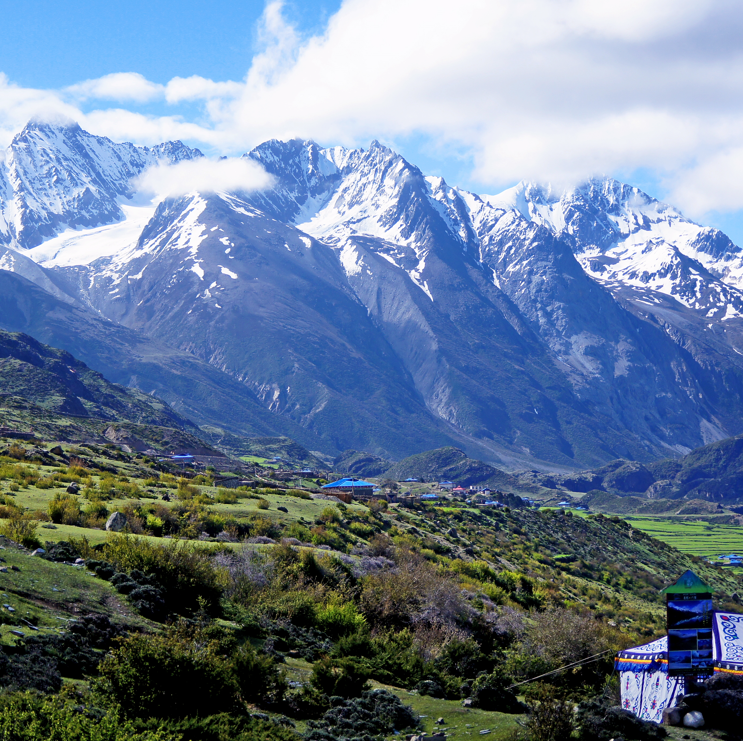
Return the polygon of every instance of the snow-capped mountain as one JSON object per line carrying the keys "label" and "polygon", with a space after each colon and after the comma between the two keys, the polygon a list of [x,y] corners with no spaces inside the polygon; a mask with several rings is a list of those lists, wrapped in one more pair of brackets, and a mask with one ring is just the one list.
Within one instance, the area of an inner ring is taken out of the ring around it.
{"label": "snow-capped mountain", "polygon": [[[485,459],[512,463],[535,461],[560,466],[592,465],[618,456],[642,459],[678,452],[743,430],[743,319],[741,251],[719,232],[695,225],[672,208],[613,180],[596,180],[564,193],[525,183],[498,196],[477,196],[429,176],[377,141],[367,149],[323,148],[312,142],[270,140],[246,154],[273,175],[273,187],[254,193],[194,193],[149,207],[130,200],[132,177],[157,161],[200,156],[177,142],[149,149],[114,144],[73,127],[32,124],[13,141],[0,176],[5,232],[12,244],[0,268],[15,271],[78,307],[207,363],[254,394],[266,410],[313,437],[327,453],[353,447],[394,457],[452,442]],[[128,376],[129,384],[162,388],[139,372]],[[219,422],[204,393],[201,420]]]}
{"label": "snow-capped mountain", "polygon": [[59,126],[32,120],[13,140],[0,160],[0,245],[25,249],[36,246],[66,228],[87,228],[115,222],[124,218],[118,199],[133,196],[132,179],[148,167],[160,163],[172,163],[203,156],[200,151],[189,148],[179,142],[170,142],[149,148],[126,143],[118,144],[106,138],[90,135],[73,122]]}
{"label": "snow-capped mountain", "polygon": [[525,218],[547,228],[570,245],[585,271],[595,279],[611,288],[632,287],[664,294],[712,319],[722,320],[743,316],[743,251],[719,230],[694,224],[672,207],[648,196],[636,188],[606,178],[593,179],[578,187],[556,193],[549,188],[531,183],[521,183],[508,191],[486,199],[492,206],[516,210]]}

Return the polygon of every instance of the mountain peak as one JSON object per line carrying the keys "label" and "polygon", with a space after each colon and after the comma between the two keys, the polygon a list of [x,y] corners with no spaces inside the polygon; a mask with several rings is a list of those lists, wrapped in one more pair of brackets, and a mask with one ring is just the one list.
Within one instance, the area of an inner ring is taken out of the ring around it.
{"label": "mountain peak", "polygon": [[167,142],[151,149],[127,143],[115,143],[107,138],[94,135],[84,130],[74,121],[61,117],[52,119],[33,118],[12,141],[5,154],[7,178],[4,190],[9,194],[0,200],[0,244],[25,249],[32,248],[57,235],[62,229],[101,226],[119,221],[124,217],[117,199],[132,196],[132,180],[147,168],[164,161],[170,163],[203,156],[198,150],[193,150],[179,142]]}
{"label": "mountain peak", "polygon": [[21,136],[26,132],[40,130],[64,130],[74,132],[79,132],[83,131],[79,124],[74,120],[62,115],[54,117],[34,117],[29,120],[19,136]]}

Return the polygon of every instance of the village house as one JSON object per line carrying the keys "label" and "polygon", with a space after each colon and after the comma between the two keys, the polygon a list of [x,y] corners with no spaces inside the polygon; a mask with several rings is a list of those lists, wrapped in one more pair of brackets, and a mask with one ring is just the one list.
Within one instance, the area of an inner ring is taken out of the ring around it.
{"label": "village house", "polygon": [[[361,499],[370,499],[376,490],[375,484],[355,478],[344,478],[337,481],[326,484],[322,488],[323,493],[336,496],[343,501],[351,502],[354,498]],[[343,494],[348,498],[347,500],[339,494]]]}

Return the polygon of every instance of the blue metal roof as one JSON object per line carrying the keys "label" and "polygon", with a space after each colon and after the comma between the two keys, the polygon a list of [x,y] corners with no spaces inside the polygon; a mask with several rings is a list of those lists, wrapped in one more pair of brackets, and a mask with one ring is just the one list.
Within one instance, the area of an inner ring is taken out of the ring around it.
{"label": "blue metal roof", "polygon": [[323,489],[330,488],[341,488],[364,487],[374,487],[375,485],[369,482],[353,478],[344,478],[337,481],[327,484],[322,487]]}

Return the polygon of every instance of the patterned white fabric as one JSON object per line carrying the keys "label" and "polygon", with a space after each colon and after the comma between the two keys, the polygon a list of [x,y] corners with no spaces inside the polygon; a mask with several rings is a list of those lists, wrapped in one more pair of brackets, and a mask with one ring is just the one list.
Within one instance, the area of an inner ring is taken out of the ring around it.
{"label": "patterned white fabric", "polygon": [[684,693],[685,681],[683,677],[670,676],[666,673],[658,671],[650,673],[644,673],[644,679],[641,711],[638,716],[644,720],[660,723],[662,719],[662,711],[666,708],[672,706],[677,695]]}
{"label": "patterned white fabric", "polygon": [[646,672],[624,671],[620,673],[622,707],[636,715],[639,715],[641,711],[643,680]]}
{"label": "patterned white fabric", "polygon": [[666,672],[658,671],[651,672],[643,671],[634,672],[630,671],[620,672],[622,707],[644,720],[657,723],[661,722],[663,709],[673,705],[677,696],[684,693],[685,681],[683,677],[670,677]]}
{"label": "patterned white fabric", "polygon": [[743,669],[743,614],[715,612],[713,626],[714,642],[714,655],[715,661],[729,668],[734,667]]}
{"label": "patterned white fabric", "polygon": [[645,657],[645,655],[659,654],[667,652],[668,648],[668,637],[664,636],[656,640],[646,644],[621,651],[620,656],[625,657],[623,656],[631,657],[629,656]]}

